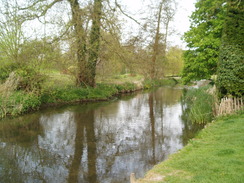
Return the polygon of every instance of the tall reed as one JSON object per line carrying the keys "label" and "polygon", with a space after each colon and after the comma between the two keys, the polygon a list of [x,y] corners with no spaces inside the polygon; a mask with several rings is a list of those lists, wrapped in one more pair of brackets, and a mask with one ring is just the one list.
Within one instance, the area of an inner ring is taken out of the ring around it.
{"label": "tall reed", "polygon": [[185,111],[189,120],[196,123],[206,123],[211,122],[214,116],[213,112],[214,104],[214,97],[208,91],[208,89],[211,87],[209,86],[204,86],[206,87],[194,88],[190,89],[186,91],[186,93],[184,97],[184,101],[186,105],[186,109]]}

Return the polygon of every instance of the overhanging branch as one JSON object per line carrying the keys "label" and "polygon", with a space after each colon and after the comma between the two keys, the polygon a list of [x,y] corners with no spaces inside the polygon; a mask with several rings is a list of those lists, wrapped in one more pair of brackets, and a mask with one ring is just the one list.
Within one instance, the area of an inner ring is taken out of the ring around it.
{"label": "overhanging branch", "polygon": [[117,0],[115,0],[115,4],[117,8],[118,6],[118,8],[122,14],[126,16],[127,17],[132,20],[139,25],[141,24],[135,19],[131,16],[127,14],[127,13],[122,10],[124,9],[122,9],[120,4],[118,4]]}

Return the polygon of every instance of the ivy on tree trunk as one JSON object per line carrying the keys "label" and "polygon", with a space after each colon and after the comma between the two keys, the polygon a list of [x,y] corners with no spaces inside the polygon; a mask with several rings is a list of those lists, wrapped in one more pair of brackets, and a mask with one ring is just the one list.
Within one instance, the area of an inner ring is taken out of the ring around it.
{"label": "ivy on tree trunk", "polygon": [[90,45],[88,61],[88,66],[89,76],[90,76],[87,84],[90,86],[95,87],[96,83],[95,84],[96,70],[97,61],[99,56],[100,40],[100,24],[101,18],[102,4],[102,0],[94,0],[94,7],[92,17],[92,24],[90,36]]}
{"label": "ivy on tree trunk", "polygon": [[95,87],[96,83],[95,82],[97,61],[99,56],[100,38],[100,24],[102,8],[102,0],[94,0],[92,16],[92,25],[89,40],[90,38],[89,45],[87,45],[87,36],[83,27],[83,24],[81,16],[82,16],[82,9],[80,8],[78,0],[69,0],[71,6],[73,23],[74,25],[76,43],[77,49],[78,69],[77,84],[79,85]]}

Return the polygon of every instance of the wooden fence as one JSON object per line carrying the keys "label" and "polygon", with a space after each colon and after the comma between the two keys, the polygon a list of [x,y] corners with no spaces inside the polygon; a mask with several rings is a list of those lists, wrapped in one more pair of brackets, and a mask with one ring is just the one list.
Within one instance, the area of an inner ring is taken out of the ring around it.
{"label": "wooden fence", "polygon": [[241,110],[244,110],[244,102],[243,98],[229,97],[231,98],[226,97],[224,98],[222,98],[219,105],[216,105],[216,112],[217,116],[225,115],[227,114],[231,114]]}

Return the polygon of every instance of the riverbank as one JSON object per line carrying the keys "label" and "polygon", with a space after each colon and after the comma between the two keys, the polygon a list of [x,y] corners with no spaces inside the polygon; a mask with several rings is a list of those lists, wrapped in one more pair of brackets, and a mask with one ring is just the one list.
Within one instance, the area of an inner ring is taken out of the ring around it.
{"label": "riverbank", "polygon": [[151,170],[146,175],[143,179],[136,181],[136,183],[147,183],[152,182],[157,183],[161,182],[174,183],[200,182],[205,183],[209,182],[214,183],[214,182],[229,183],[239,183],[244,182],[244,135],[243,137],[244,127],[243,123],[244,119],[244,114],[242,114],[223,117],[207,125],[197,136],[197,137],[191,140],[188,145],[178,152],[169,157],[169,159],[157,165]]}
{"label": "riverbank", "polygon": [[43,87],[41,91],[37,93],[35,92],[15,91],[11,91],[3,92],[0,97],[0,119],[4,118],[8,116],[17,116],[32,111],[36,111],[41,108],[48,106],[54,106],[66,104],[70,104],[79,103],[110,100],[115,96],[124,93],[129,93],[134,92],[140,90],[152,88],[157,86],[170,85],[174,85],[175,81],[171,79],[162,79],[160,80],[155,80],[151,81],[147,80],[134,80],[130,82],[120,82],[119,84],[111,83],[98,83],[97,87],[93,88],[87,87],[77,87],[73,85],[55,85],[47,86]]}

